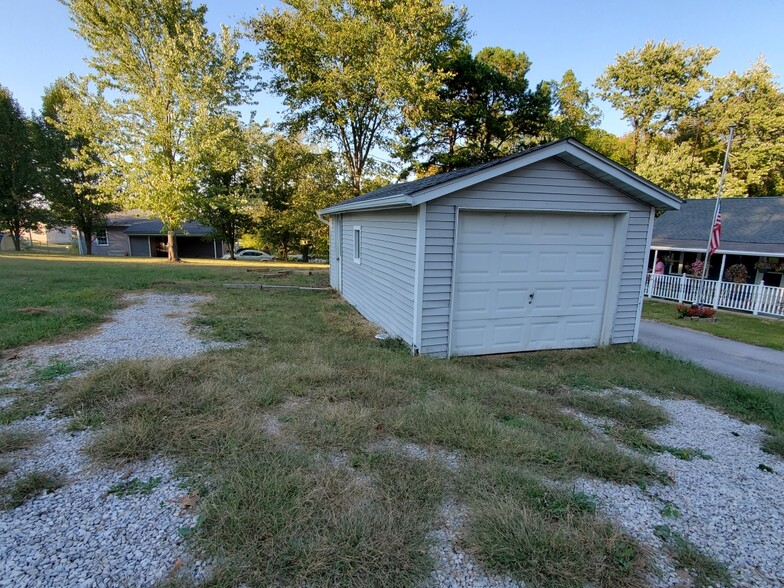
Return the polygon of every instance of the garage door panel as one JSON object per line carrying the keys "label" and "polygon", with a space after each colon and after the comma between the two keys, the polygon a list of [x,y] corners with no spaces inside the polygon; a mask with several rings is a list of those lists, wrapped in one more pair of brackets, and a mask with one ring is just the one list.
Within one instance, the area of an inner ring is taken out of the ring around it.
{"label": "garage door panel", "polygon": [[461,213],[459,222],[452,331],[452,353],[466,355],[568,347],[586,347],[598,344],[602,325],[615,220],[610,216],[525,213],[471,213]]}

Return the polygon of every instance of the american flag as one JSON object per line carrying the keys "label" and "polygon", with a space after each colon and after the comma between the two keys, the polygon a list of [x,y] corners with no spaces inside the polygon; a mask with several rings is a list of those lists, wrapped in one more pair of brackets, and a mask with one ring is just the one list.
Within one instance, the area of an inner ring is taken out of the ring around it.
{"label": "american flag", "polygon": [[718,248],[720,243],[722,223],[721,216],[720,203],[716,215],[715,221],[712,228],[710,241],[709,248],[709,254],[713,255]]}

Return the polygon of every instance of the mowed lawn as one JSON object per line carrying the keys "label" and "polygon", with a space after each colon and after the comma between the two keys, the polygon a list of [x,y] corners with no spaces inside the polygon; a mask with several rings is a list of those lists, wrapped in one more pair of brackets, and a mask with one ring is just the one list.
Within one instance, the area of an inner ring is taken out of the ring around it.
{"label": "mowed lawn", "polygon": [[750,315],[718,309],[716,322],[696,321],[677,318],[675,303],[650,300],[646,299],[643,308],[643,318],[701,331],[725,338],[784,351],[784,320]]}
{"label": "mowed lawn", "polygon": [[[49,389],[59,414],[74,417],[73,428],[96,428],[99,433],[88,451],[98,460],[115,463],[162,454],[175,458],[193,490],[200,494],[201,521],[191,538],[216,561],[212,585],[404,586],[420,584],[434,566],[428,545],[442,505],[452,500],[466,508],[465,526],[460,546],[492,572],[509,574],[534,586],[642,586],[651,568],[646,550],[598,514],[594,501],[569,487],[570,480],[584,476],[643,486],[668,479],[647,462],[596,436],[566,409],[615,420],[607,434],[633,447],[647,446],[645,431],[668,422],[665,412],[637,397],[621,393],[600,396],[594,392],[619,386],[659,395],[692,397],[765,425],[779,442],[784,428],[784,397],[737,383],[635,345],[446,360],[412,356],[400,342],[375,340],[375,329],[333,292],[225,289],[223,283],[262,280],[245,265],[216,262],[167,263],[9,255],[0,257],[0,296],[5,348],[39,339],[79,334],[118,308],[123,291],[144,290],[209,293],[213,299],[201,306],[201,324],[211,327],[212,336],[245,344],[241,348],[209,352],[191,360],[118,361]],[[325,284],[328,276],[325,271],[273,279],[278,283]],[[415,459],[397,449],[405,442],[432,450],[430,459]],[[693,573],[711,574],[711,564]],[[14,414],[13,404],[0,414]]]}

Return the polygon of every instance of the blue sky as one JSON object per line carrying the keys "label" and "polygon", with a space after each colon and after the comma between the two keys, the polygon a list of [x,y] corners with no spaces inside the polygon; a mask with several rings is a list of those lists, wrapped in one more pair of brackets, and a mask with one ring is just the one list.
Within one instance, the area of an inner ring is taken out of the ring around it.
{"label": "blue sky", "polygon": [[[784,42],[781,31],[784,24],[784,3],[779,0],[712,0],[658,0],[654,2],[640,2],[632,0],[562,0],[558,2],[538,0],[464,0],[472,17],[469,26],[475,33],[471,41],[475,50],[488,46],[498,46],[526,52],[533,63],[529,77],[533,85],[541,80],[558,79],[571,67],[584,85],[590,85],[615,56],[649,40],[682,41],[688,45],[717,46],[721,51],[710,68],[712,74],[721,75],[731,70],[743,71],[761,54],[765,56],[774,73],[780,76],[784,73]],[[0,84],[8,87],[26,111],[38,109],[44,88],[57,78],[70,72],[87,73],[83,59],[88,55],[88,48],[71,30],[66,8],[56,0],[0,0]],[[220,23],[232,23],[258,12],[259,3],[249,0],[207,0],[209,25],[216,30]],[[272,96],[258,96],[258,119],[279,120],[280,102]],[[626,124],[607,105],[602,105],[605,113],[602,128],[620,134],[627,130]],[[278,6],[276,0],[266,6]]]}

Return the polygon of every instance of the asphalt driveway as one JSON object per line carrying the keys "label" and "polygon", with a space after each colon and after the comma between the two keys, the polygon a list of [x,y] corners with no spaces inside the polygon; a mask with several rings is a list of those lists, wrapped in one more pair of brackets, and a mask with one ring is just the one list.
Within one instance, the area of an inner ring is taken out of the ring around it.
{"label": "asphalt driveway", "polygon": [[696,363],[708,369],[746,383],[763,386],[778,391],[784,392],[784,352],[733,341],[702,332],[642,319],[639,334],[639,342],[644,345]]}

